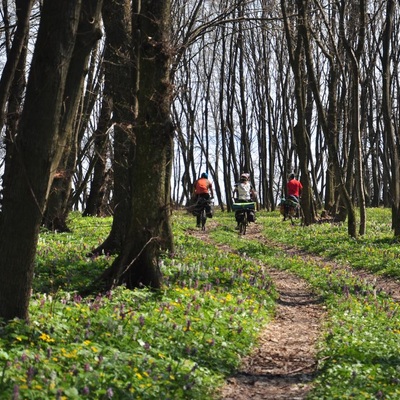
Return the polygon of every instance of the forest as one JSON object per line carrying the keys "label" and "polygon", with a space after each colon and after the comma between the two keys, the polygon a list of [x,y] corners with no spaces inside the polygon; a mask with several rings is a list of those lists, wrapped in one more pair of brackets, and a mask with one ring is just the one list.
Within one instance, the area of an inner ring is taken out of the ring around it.
{"label": "forest", "polygon": [[[37,290],[42,241],[47,234],[67,238],[73,236],[77,218],[96,224],[107,221],[107,233],[89,242],[81,249],[83,260],[105,260],[83,287],[71,285],[71,290],[83,297],[127,289],[162,290],[171,271],[164,268],[177,253],[183,259],[178,216],[185,220],[185,209],[191,204],[194,181],[206,171],[214,187],[216,215],[209,228],[217,234],[228,225],[217,221],[232,219],[232,189],[242,172],[249,173],[257,195],[257,212],[261,217],[256,225],[267,230],[269,216],[279,223],[279,203],[286,195],[286,181],[292,172],[302,181],[302,230],[312,236],[321,224],[346,232],[346,243],[362,244],[381,229],[379,218],[369,222],[367,216],[386,211],[384,244],[395,245],[400,235],[400,195],[399,72],[400,4],[394,0],[381,1],[267,0],[84,0],[2,0],[0,7],[0,124],[1,128],[0,235],[0,317],[7,335],[17,319],[29,325],[35,291],[53,296],[66,282],[54,284],[55,270],[47,284]],[[381,273],[396,277],[396,252],[390,255],[392,270]],[[9,390],[12,379],[2,375],[0,386]],[[6,367],[10,357],[5,349],[0,358]],[[339,283],[345,293],[351,284]],[[290,229],[295,240],[298,225]],[[372,253],[375,244],[364,245]],[[48,345],[50,336],[40,336]],[[66,256],[74,264],[82,261]],[[375,262],[386,266],[385,258]],[[381,389],[373,388],[375,398]],[[38,336],[49,334],[45,328]]]}
{"label": "forest", "polygon": [[[397,232],[398,190],[396,186],[398,165],[399,78],[398,67],[399,10],[396,1],[325,2],[317,1],[278,2],[268,1],[172,1],[169,6],[167,41],[169,87],[165,89],[169,105],[174,148],[171,154],[171,199],[174,205],[185,205],[190,200],[193,183],[204,169],[214,181],[217,202],[221,209],[230,209],[232,188],[242,171],[250,172],[258,195],[260,209],[275,210],[285,190],[285,182],[290,172],[295,172],[307,188],[303,200],[307,223],[314,223],[319,209],[326,209],[342,221],[354,215],[353,207],[393,207],[395,236]],[[118,201],[114,179],[123,163],[114,161],[126,155],[120,153],[124,138],[119,138],[118,128],[128,134],[134,120],[137,97],[126,86],[127,79],[140,80],[144,75],[135,72],[132,50],[135,38],[129,27],[135,25],[135,1],[111,3],[107,21],[103,16],[102,35],[88,51],[82,86],[76,95],[76,115],[71,116],[74,138],[71,166],[62,159],[57,177],[65,177],[65,182],[53,181],[53,188],[63,192],[65,205],[47,206],[45,222],[49,228],[65,229],[64,219],[70,209],[82,210],[85,215],[109,215]],[[15,72],[26,78],[42,12],[40,2],[22,2],[19,20],[16,12],[19,2],[3,3],[3,57],[2,122],[5,145],[9,135],[13,136],[23,103],[25,84]],[[362,219],[359,227],[348,228],[353,236],[364,231]],[[29,44],[27,54],[22,52],[24,40]],[[117,26],[116,20],[131,22]],[[7,160],[5,146],[3,146],[3,160]]]}

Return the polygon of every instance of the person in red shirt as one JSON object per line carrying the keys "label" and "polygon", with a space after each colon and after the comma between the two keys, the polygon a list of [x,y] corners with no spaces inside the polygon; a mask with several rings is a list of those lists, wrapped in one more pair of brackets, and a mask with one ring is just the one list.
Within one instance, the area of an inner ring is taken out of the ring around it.
{"label": "person in red shirt", "polygon": [[294,197],[297,202],[298,202],[300,196],[303,188],[301,182],[296,179],[295,180],[295,176],[292,172],[289,177],[289,180],[287,184],[287,196],[290,197]]}

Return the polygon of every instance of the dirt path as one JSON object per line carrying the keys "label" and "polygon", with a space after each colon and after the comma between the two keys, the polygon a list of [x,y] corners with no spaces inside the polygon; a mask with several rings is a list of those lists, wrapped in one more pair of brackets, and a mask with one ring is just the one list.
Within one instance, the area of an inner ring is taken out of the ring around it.
{"label": "dirt path", "polygon": [[[305,281],[286,271],[277,270],[264,265],[265,270],[271,277],[279,294],[275,319],[269,323],[261,334],[259,340],[251,354],[242,360],[240,368],[235,375],[229,378],[221,391],[221,400],[259,400],[263,399],[280,400],[296,400],[305,399],[311,387],[313,378],[317,370],[316,344],[321,332],[321,326],[324,316],[324,307]],[[346,266],[335,263],[318,256],[311,255],[296,248],[270,242],[270,246],[279,246],[284,251],[293,256],[300,256],[320,266],[328,266],[333,269],[353,275],[362,282],[374,285],[377,291],[383,291],[390,295],[396,301],[400,301],[400,282],[388,278],[380,277],[364,271],[358,271]],[[251,225],[246,235],[246,239],[258,240],[268,245],[268,241],[261,233],[261,227],[257,225]],[[189,232],[204,241],[211,242],[207,232],[195,230]],[[228,246],[220,245],[221,251],[233,251]],[[209,228],[216,225],[216,221],[210,221]]]}
{"label": "dirt path", "polygon": [[[291,400],[304,399],[310,389],[310,384],[316,369],[316,345],[324,310],[317,297],[311,290],[308,284],[291,273],[270,268],[264,264],[265,272],[270,275],[279,294],[275,319],[269,323],[261,334],[253,352],[247,357],[242,360],[240,370],[233,376],[228,379],[221,393],[221,399],[228,400],[273,399],[286,399]],[[252,225],[246,235],[246,239],[256,239],[260,233],[257,225]],[[190,232],[205,241],[211,242],[207,233],[196,230]],[[221,251],[233,251],[228,247],[220,245]]]}
{"label": "dirt path", "polygon": [[243,359],[241,367],[236,375],[228,379],[226,384],[222,391],[222,399],[229,400],[266,399],[289,399],[293,400],[304,399],[310,389],[310,384],[316,370],[316,343],[320,329],[320,325],[324,311],[316,296],[310,290],[305,282],[286,272],[267,269],[267,273],[271,276],[279,294],[276,317],[266,328],[262,333],[255,349],[249,356]]}

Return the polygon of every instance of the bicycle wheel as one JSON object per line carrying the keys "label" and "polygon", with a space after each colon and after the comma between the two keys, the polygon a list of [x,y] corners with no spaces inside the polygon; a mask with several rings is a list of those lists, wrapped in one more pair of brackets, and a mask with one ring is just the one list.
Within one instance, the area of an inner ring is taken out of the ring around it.
{"label": "bicycle wheel", "polygon": [[239,234],[245,235],[247,227],[247,212],[245,212],[242,220],[239,224]]}
{"label": "bicycle wheel", "polygon": [[205,230],[205,226],[207,218],[206,213],[206,209],[205,211],[204,207],[201,213],[201,228],[204,232]]}

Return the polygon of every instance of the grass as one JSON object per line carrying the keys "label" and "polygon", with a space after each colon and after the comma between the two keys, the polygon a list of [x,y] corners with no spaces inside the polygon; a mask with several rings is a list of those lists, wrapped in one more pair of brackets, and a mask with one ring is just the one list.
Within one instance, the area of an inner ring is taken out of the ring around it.
{"label": "grass", "polygon": [[354,268],[364,268],[375,273],[400,278],[400,247],[398,241],[394,238],[391,226],[391,214],[389,209],[377,208],[368,209],[366,234],[355,240],[347,235],[347,225],[317,224],[303,228],[296,227],[292,228],[286,223],[280,223],[280,218],[277,213],[271,213],[266,219],[264,234],[269,238],[279,237],[279,242],[296,246],[306,251],[326,257],[340,262],[349,264]]}
{"label": "grass", "polygon": [[[309,258],[304,258],[299,256],[291,257],[272,245],[273,242],[297,247],[339,261],[356,269],[362,267],[378,273],[398,277],[400,272],[400,264],[397,258],[398,249],[390,228],[390,214],[388,210],[369,209],[368,234],[357,240],[346,237],[346,226],[318,225],[304,228],[283,223],[280,216],[274,213],[260,214],[258,220],[263,226],[269,244],[256,243],[234,233],[212,232],[213,237],[219,242],[225,242],[239,251],[277,268],[289,270],[306,279],[324,299],[328,313],[319,347],[320,366],[314,389],[308,397],[313,400],[334,399],[400,399],[399,375],[400,369],[400,330],[399,305],[383,294],[379,294],[373,287],[363,285],[348,272],[334,270]],[[225,223],[230,224],[228,215]]]}
{"label": "grass", "polygon": [[165,257],[160,261],[165,280],[162,290],[155,292],[145,290],[129,291],[121,287],[105,295],[82,298],[77,294],[113,261],[107,254],[93,260],[85,255],[108,235],[111,219],[85,218],[73,213],[70,223],[73,233],[63,234],[41,232],[37,256],[29,325],[17,320],[0,328],[0,399],[213,399],[226,376],[237,367],[241,356],[250,352],[260,331],[273,316],[276,294],[270,279],[260,267],[261,263],[294,272],[308,281],[324,300],[327,316],[319,347],[319,371],[310,399],[399,399],[400,345],[399,305],[372,287],[362,285],[349,272],[333,270],[308,258],[288,255],[273,244],[287,244],[344,263],[356,269],[363,267],[377,274],[400,277],[399,247],[390,228],[390,210],[368,209],[367,235],[356,240],[347,237],[347,227],[324,224],[307,227],[294,226],[282,221],[278,213],[258,212],[258,224],[262,225],[266,241],[252,241],[237,234],[233,214],[216,212],[215,218],[220,224],[206,233],[216,242],[227,245],[238,252],[220,252],[214,247],[187,234],[188,229],[194,227],[194,218],[179,212],[173,216],[176,252],[173,258]]}
{"label": "grass", "polygon": [[274,290],[268,277],[263,275],[259,267],[234,255],[222,253],[185,234],[186,222],[174,217],[174,228],[177,251],[173,260],[166,257],[161,262],[165,280],[163,288],[158,293],[145,290],[130,291],[121,287],[105,295],[81,298],[77,293],[108,265],[113,261],[107,255],[94,259],[87,258],[86,253],[106,237],[111,223],[110,219],[82,218],[75,214],[70,223],[73,233],[65,234],[42,232],[39,244],[33,296],[30,305],[31,324],[16,320],[0,329],[0,391],[2,399],[201,399],[212,398],[225,375],[237,367],[241,355],[247,353],[256,339],[259,330],[269,321],[274,309]]}

